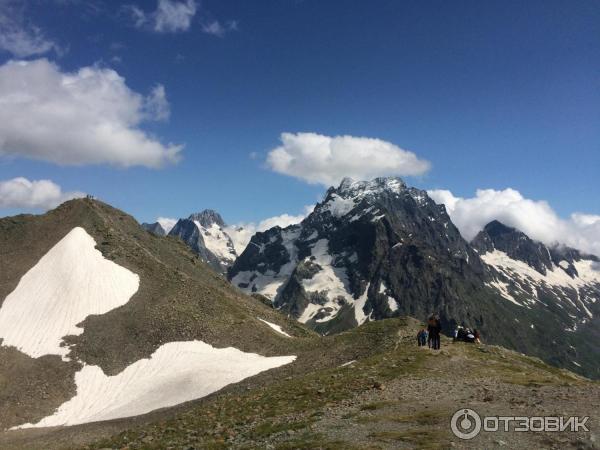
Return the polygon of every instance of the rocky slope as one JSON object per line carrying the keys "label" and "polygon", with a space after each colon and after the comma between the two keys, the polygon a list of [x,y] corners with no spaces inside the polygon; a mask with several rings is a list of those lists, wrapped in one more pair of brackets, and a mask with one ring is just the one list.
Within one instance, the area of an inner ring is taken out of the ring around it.
{"label": "rocky slope", "polygon": [[[397,318],[368,323],[353,330],[332,336],[305,338],[299,348],[301,364],[289,365],[230,387],[213,396],[167,411],[133,420],[82,426],[56,430],[40,430],[36,435],[27,430],[0,435],[0,447],[20,449],[38,448],[135,449],[195,448],[362,449],[426,448],[431,449],[464,448],[503,448],[520,449],[543,448],[597,448],[599,419],[596,412],[600,406],[600,385],[569,372],[548,366],[540,361],[496,346],[467,344],[444,339],[440,352],[416,347],[414,337],[420,323],[409,318]],[[590,431],[542,433],[538,432],[483,432],[468,442],[453,436],[450,427],[451,416],[460,408],[471,408],[481,415],[532,416],[590,416],[587,424]]]}
{"label": "rocky slope", "polygon": [[179,219],[173,228],[169,233],[170,236],[175,236],[181,238],[188,246],[214,269],[220,273],[225,273],[238,256],[233,242],[226,229],[226,225],[221,216],[215,210],[205,210],[199,213],[195,213],[184,219]]}
{"label": "rocky slope", "polygon": [[[517,305],[523,310],[545,318],[540,332],[551,338],[552,343],[566,336],[569,342],[564,359],[563,365],[596,377],[600,375],[597,362],[600,358],[600,346],[598,338],[600,331],[600,263],[596,256],[584,254],[575,249],[563,246],[547,246],[531,239],[520,231],[496,221],[487,224],[471,243],[489,269],[489,280],[485,283],[494,289],[507,300]],[[522,320],[519,314],[514,320]]]}
{"label": "rocky slope", "polygon": [[[464,240],[450,219],[443,205],[436,204],[424,191],[408,187],[398,178],[379,178],[369,182],[354,182],[346,178],[337,188],[329,188],[324,199],[302,223],[282,229],[277,227],[255,235],[229,271],[231,283],[248,293],[257,293],[271,299],[275,308],[322,333],[331,333],[357,326],[369,321],[402,315],[425,317],[433,312],[439,313],[445,330],[449,334],[458,323],[478,328],[493,342],[535,355],[593,377],[600,377],[598,354],[580,334],[569,334],[565,330],[573,325],[573,318],[559,310],[563,300],[553,298],[525,307],[508,296],[503,284],[510,273],[500,271],[484,252],[496,241],[513,255],[519,255],[525,265],[533,264],[535,273],[568,273],[578,267],[574,258],[581,257],[569,249],[553,249],[554,256],[543,245],[517,237],[509,237],[500,232],[501,224],[493,224],[472,245]],[[600,299],[592,280],[599,277],[592,269],[593,260],[585,260],[585,278],[577,278],[588,298],[578,305],[579,314]],[[598,326],[589,316],[585,324],[588,333],[597,333]],[[565,265],[573,259],[575,266],[551,272],[557,264]],[[541,338],[543,332],[552,332],[552,341]],[[568,259],[552,262],[563,254]],[[552,307],[541,307],[548,302]]]}
{"label": "rocky slope", "polygon": [[289,364],[294,354],[293,336],[311,334],[300,326],[286,321],[259,301],[241,294],[197,257],[179,239],[159,237],[145,231],[132,217],[101,202],[89,199],[72,200],[41,216],[23,215],[0,219],[0,405],[0,429],[27,424],[70,424],[133,415],[207,395],[225,385],[281,364]]}

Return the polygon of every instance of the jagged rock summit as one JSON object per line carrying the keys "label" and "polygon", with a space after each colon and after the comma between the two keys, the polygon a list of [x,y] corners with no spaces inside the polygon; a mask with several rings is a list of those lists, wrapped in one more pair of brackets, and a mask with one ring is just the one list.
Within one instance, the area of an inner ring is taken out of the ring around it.
{"label": "jagged rock summit", "polygon": [[[367,321],[409,313],[423,315],[450,304],[446,300],[457,299],[462,289],[469,291],[481,281],[484,271],[481,261],[450,220],[443,205],[437,205],[424,191],[408,187],[400,178],[380,178],[370,181],[353,181],[346,177],[337,188],[329,188],[324,199],[302,223],[284,229],[274,228],[263,233],[257,233],[229,271],[230,278],[234,284],[248,292],[257,292],[272,299],[274,306],[322,331],[335,331],[359,325]],[[451,288],[442,280],[453,274],[461,281],[461,288]],[[443,275],[436,268],[443,264],[448,273]]]}
{"label": "jagged rock summit", "polygon": [[190,248],[219,273],[225,273],[235,260],[237,256],[233,241],[226,230],[226,225],[220,214],[213,210],[207,209],[197,213],[191,214],[188,218],[180,219],[169,233],[170,236],[176,236],[182,239]]}
{"label": "jagged rock summit", "polygon": [[598,262],[599,258],[593,255],[588,255],[570,247],[557,244],[549,246],[530,238],[524,233],[514,228],[505,225],[495,219],[487,224],[482,231],[478,233],[471,243],[476,250],[482,255],[491,252],[498,251],[502,252],[510,258],[514,260],[523,262],[544,276],[558,268],[563,269],[571,278],[575,278],[579,275],[576,266],[576,262],[587,261]]}
{"label": "jagged rock summit", "polygon": [[215,224],[219,226],[224,228],[226,225],[220,214],[214,210],[210,209],[206,209],[198,213],[194,213],[190,215],[188,219],[197,222],[202,226],[206,228],[209,228]]}

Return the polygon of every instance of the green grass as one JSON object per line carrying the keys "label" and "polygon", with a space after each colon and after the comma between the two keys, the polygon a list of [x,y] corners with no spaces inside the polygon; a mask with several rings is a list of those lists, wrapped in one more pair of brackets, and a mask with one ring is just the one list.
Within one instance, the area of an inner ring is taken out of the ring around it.
{"label": "green grass", "polygon": [[323,435],[315,433],[306,433],[280,444],[275,447],[278,450],[316,449],[329,450],[353,450],[358,448],[344,441],[338,440],[326,440]]}
{"label": "green grass", "polygon": [[397,401],[377,401],[379,402],[374,402],[363,405],[359,408],[362,410],[366,410],[369,411],[381,409],[398,403]]}
{"label": "green grass", "polygon": [[282,432],[291,430],[295,431],[303,429],[308,427],[314,420],[311,421],[307,420],[306,421],[292,422],[272,422],[268,421],[261,424],[254,429],[252,433],[252,437],[259,438],[264,438],[274,434]]}

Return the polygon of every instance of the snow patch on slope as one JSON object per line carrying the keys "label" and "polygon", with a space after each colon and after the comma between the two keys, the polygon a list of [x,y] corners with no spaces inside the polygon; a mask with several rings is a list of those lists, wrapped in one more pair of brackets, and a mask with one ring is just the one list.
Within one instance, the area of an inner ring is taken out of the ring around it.
{"label": "snow patch on slope", "polygon": [[217,349],[201,341],[163,343],[149,358],[137,361],[115,376],[106,376],[99,366],[84,366],[75,376],[77,394],[59,407],[55,413],[34,424],[28,423],[17,428],[45,427],[71,425],[135,416],[203,397],[217,391],[231,383],[235,383],[266,370],[289,364],[295,360],[296,356],[266,357],[251,353],[246,353],[234,348]]}
{"label": "snow patch on slope", "polygon": [[355,300],[354,305],[355,319],[358,325],[361,325],[370,319],[370,315],[368,316],[365,314],[364,309],[368,296],[368,291],[371,284],[367,284],[364,292],[359,298]]}
{"label": "snow patch on slope", "polygon": [[267,321],[263,319],[259,318],[260,321],[266,324],[274,330],[279,333],[287,337],[292,337],[292,336],[283,331],[282,327],[273,323]]}
{"label": "snow patch on slope", "polygon": [[345,269],[332,266],[333,257],[329,253],[329,244],[327,239],[319,239],[313,246],[311,251],[314,264],[318,264],[322,269],[311,278],[302,280],[302,285],[307,293],[315,292],[324,293],[329,301],[323,305],[314,305],[318,308],[307,308],[299,319],[300,322],[305,323],[319,311],[325,309],[331,312],[325,317],[316,321],[323,322],[333,319],[342,305],[336,300],[340,297],[353,304],[354,300],[348,289],[348,278]]}
{"label": "snow patch on slope", "polygon": [[399,309],[398,308],[398,304],[396,300],[392,297],[386,294],[388,290],[386,286],[383,281],[380,284],[379,293],[386,296],[387,301],[389,309],[393,312],[394,312]]}
{"label": "snow patch on slope", "polygon": [[[579,276],[572,277],[564,270],[563,265],[555,266],[544,275],[539,272],[524,262],[510,258],[505,252],[495,250],[481,255],[482,260],[487,264],[495,268],[514,281],[525,294],[531,292],[532,301],[537,298],[537,287],[550,289],[578,309],[582,309],[590,317],[593,316],[585,304],[587,299],[581,288],[587,288],[600,292],[600,273],[594,270],[594,262],[590,260],[575,261],[573,265]],[[498,281],[491,284],[507,299],[519,304],[508,292],[506,284]],[[574,303],[565,293],[564,289],[572,289],[575,293],[578,304]],[[593,302],[593,299],[588,300]]]}
{"label": "snow patch on slope", "polygon": [[64,359],[69,352],[69,348],[60,344],[64,336],[81,334],[84,330],[77,325],[90,315],[103,314],[127,303],[139,288],[139,276],[107,259],[95,248],[96,242],[83,228],[77,227],[72,230],[43,256],[20,280],[15,290],[7,296],[0,309],[0,337],[4,346],[12,346],[34,358],[49,354],[61,355]]}
{"label": "snow patch on slope", "polygon": [[337,194],[333,194],[332,199],[327,202],[323,207],[330,212],[332,216],[339,218],[344,216],[350,212],[355,206],[355,202],[353,198],[343,198]]}
{"label": "snow patch on slope", "polygon": [[[278,271],[267,270],[263,273],[256,271],[243,271],[238,273],[231,281],[233,285],[238,287],[243,291],[249,294],[256,292],[272,300],[276,298],[279,290],[287,280],[292,273],[297,263],[297,250],[295,243],[302,230],[299,226],[282,230],[282,244],[286,249],[289,255],[289,261],[280,267]],[[264,249],[264,245],[258,248],[261,253]],[[256,245],[252,241],[248,245]]]}

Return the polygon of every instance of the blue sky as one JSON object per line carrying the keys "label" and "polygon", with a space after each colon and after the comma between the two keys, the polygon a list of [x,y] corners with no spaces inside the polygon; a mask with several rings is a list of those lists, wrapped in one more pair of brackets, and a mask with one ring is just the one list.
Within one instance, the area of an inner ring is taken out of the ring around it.
{"label": "blue sky", "polygon": [[[123,167],[109,163],[71,165],[67,162],[34,160],[18,148],[5,148],[0,160],[0,181],[22,176],[30,180],[50,179],[65,191],[89,192],[147,222],[159,216],[179,217],[207,207],[218,209],[229,222],[254,221],[284,213],[299,214],[322,195],[326,187],[270,170],[264,158],[279,145],[281,132],[376,138],[413,152],[418,159],[429,161],[432,168],[417,176],[405,176],[407,183],[426,189],[448,189],[457,197],[472,198],[478,188],[515,189],[526,199],[547,201],[557,215],[566,220],[572,212],[600,215],[600,3],[589,1],[431,1],[409,2],[392,1],[208,0],[195,3],[187,28],[156,30],[157,1],[133,1],[125,8],[121,2],[33,1],[18,5],[8,0],[0,0],[0,27],[19,27],[55,45],[54,49],[21,56],[6,46],[0,53],[0,65],[10,60],[47,58],[60,73],[76,72],[83,67],[115,70],[130,90],[146,97],[156,85],[163,85],[170,110],[169,120],[141,122],[135,126],[164,144],[184,144],[180,162],[157,169],[138,165]],[[3,216],[29,208],[12,205],[0,211]],[[135,8],[143,13],[142,23],[136,23]]]}

